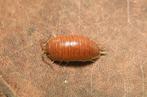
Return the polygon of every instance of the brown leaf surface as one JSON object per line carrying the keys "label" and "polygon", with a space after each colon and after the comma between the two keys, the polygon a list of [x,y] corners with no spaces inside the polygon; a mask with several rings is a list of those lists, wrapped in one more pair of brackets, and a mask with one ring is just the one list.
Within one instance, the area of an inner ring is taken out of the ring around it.
{"label": "brown leaf surface", "polygon": [[[147,95],[147,47],[147,1],[143,0],[0,0],[0,72],[1,78],[0,85],[0,96],[5,97],[7,92],[12,93],[10,97],[14,97],[13,93],[20,97],[146,97]],[[41,52],[40,41],[42,40],[46,40],[53,34],[72,34],[70,33],[81,34],[87,36],[103,46],[106,51],[107,55],[102,57],[93,64],[82,67],[63,67],[55,63],[51,62],[51,64],[55,69],[54,71],[46,64],[41,60],[42,50]],[[7,87],[7,89],[2,87]]]}

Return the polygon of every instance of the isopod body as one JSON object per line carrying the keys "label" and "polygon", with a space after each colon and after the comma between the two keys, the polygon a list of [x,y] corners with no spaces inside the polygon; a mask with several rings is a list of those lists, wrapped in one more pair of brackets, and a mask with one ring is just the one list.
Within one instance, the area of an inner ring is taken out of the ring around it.
{"label": "isopod body", "polygon": [[45,52],[50,59],[54,61],[63,61],[67,62],[72,61],[91,61],[98,58],[100,56],[100,52],[101,50],[97,44],[97,43],[91,40],[87,37],[79,35],[58,35],[58,36],[50,38],[47,42],[45,46]]}

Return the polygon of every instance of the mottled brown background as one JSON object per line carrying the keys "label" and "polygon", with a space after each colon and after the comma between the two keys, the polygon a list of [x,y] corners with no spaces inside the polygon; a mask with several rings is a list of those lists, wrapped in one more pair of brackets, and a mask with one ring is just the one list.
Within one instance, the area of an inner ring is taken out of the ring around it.
{"label": "mottled brown background", "polygon": [[[63,97],[147,97],[147,0],[0,0],[0,92],[0,97]],[[40,41],[49,38],[53,34],[70,34],[72,33],[81,34],[87,36],[103,46],[108,54],[102,57],[94,63],[90,65],[83,67],[62,67],[53,63],[55,69],[54,71],[46,64],[41,60],[41,56],[42,52],[40,46]]]}

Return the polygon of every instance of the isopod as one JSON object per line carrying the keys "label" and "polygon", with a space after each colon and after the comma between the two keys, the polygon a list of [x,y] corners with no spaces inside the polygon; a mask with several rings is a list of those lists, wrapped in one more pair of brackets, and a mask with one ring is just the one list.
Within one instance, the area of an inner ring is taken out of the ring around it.
{"label": "isopod", "polygon": [[102,54],[102,50],[101,49],[95,41],[91,40],[87,37],[80,35],[58,35],[54,37],[51,37],[43,46],[43,50],[45,55],[46,54],[48,58],[49,58],[54,61],[65,62],[83,61],[82,62],[88,61],[92,61],[99,58]]}

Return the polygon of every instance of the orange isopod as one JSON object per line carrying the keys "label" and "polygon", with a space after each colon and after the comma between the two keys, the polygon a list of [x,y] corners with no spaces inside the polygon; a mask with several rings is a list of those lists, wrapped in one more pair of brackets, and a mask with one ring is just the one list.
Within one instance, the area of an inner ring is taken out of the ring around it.
{"label": "orange isopod", "polygon": [[44,52],[51,60],[55,61],[68,62],[81,61],[83,62],[88,61],[92,61],[98,58],[99,58],[100,55],[103,54],[101,49],[100,48],[97,44],[97,43],[91,40],[87,37],[79,35],[60,35],[53,37],[49,39],[45,45],[43,47]]}

